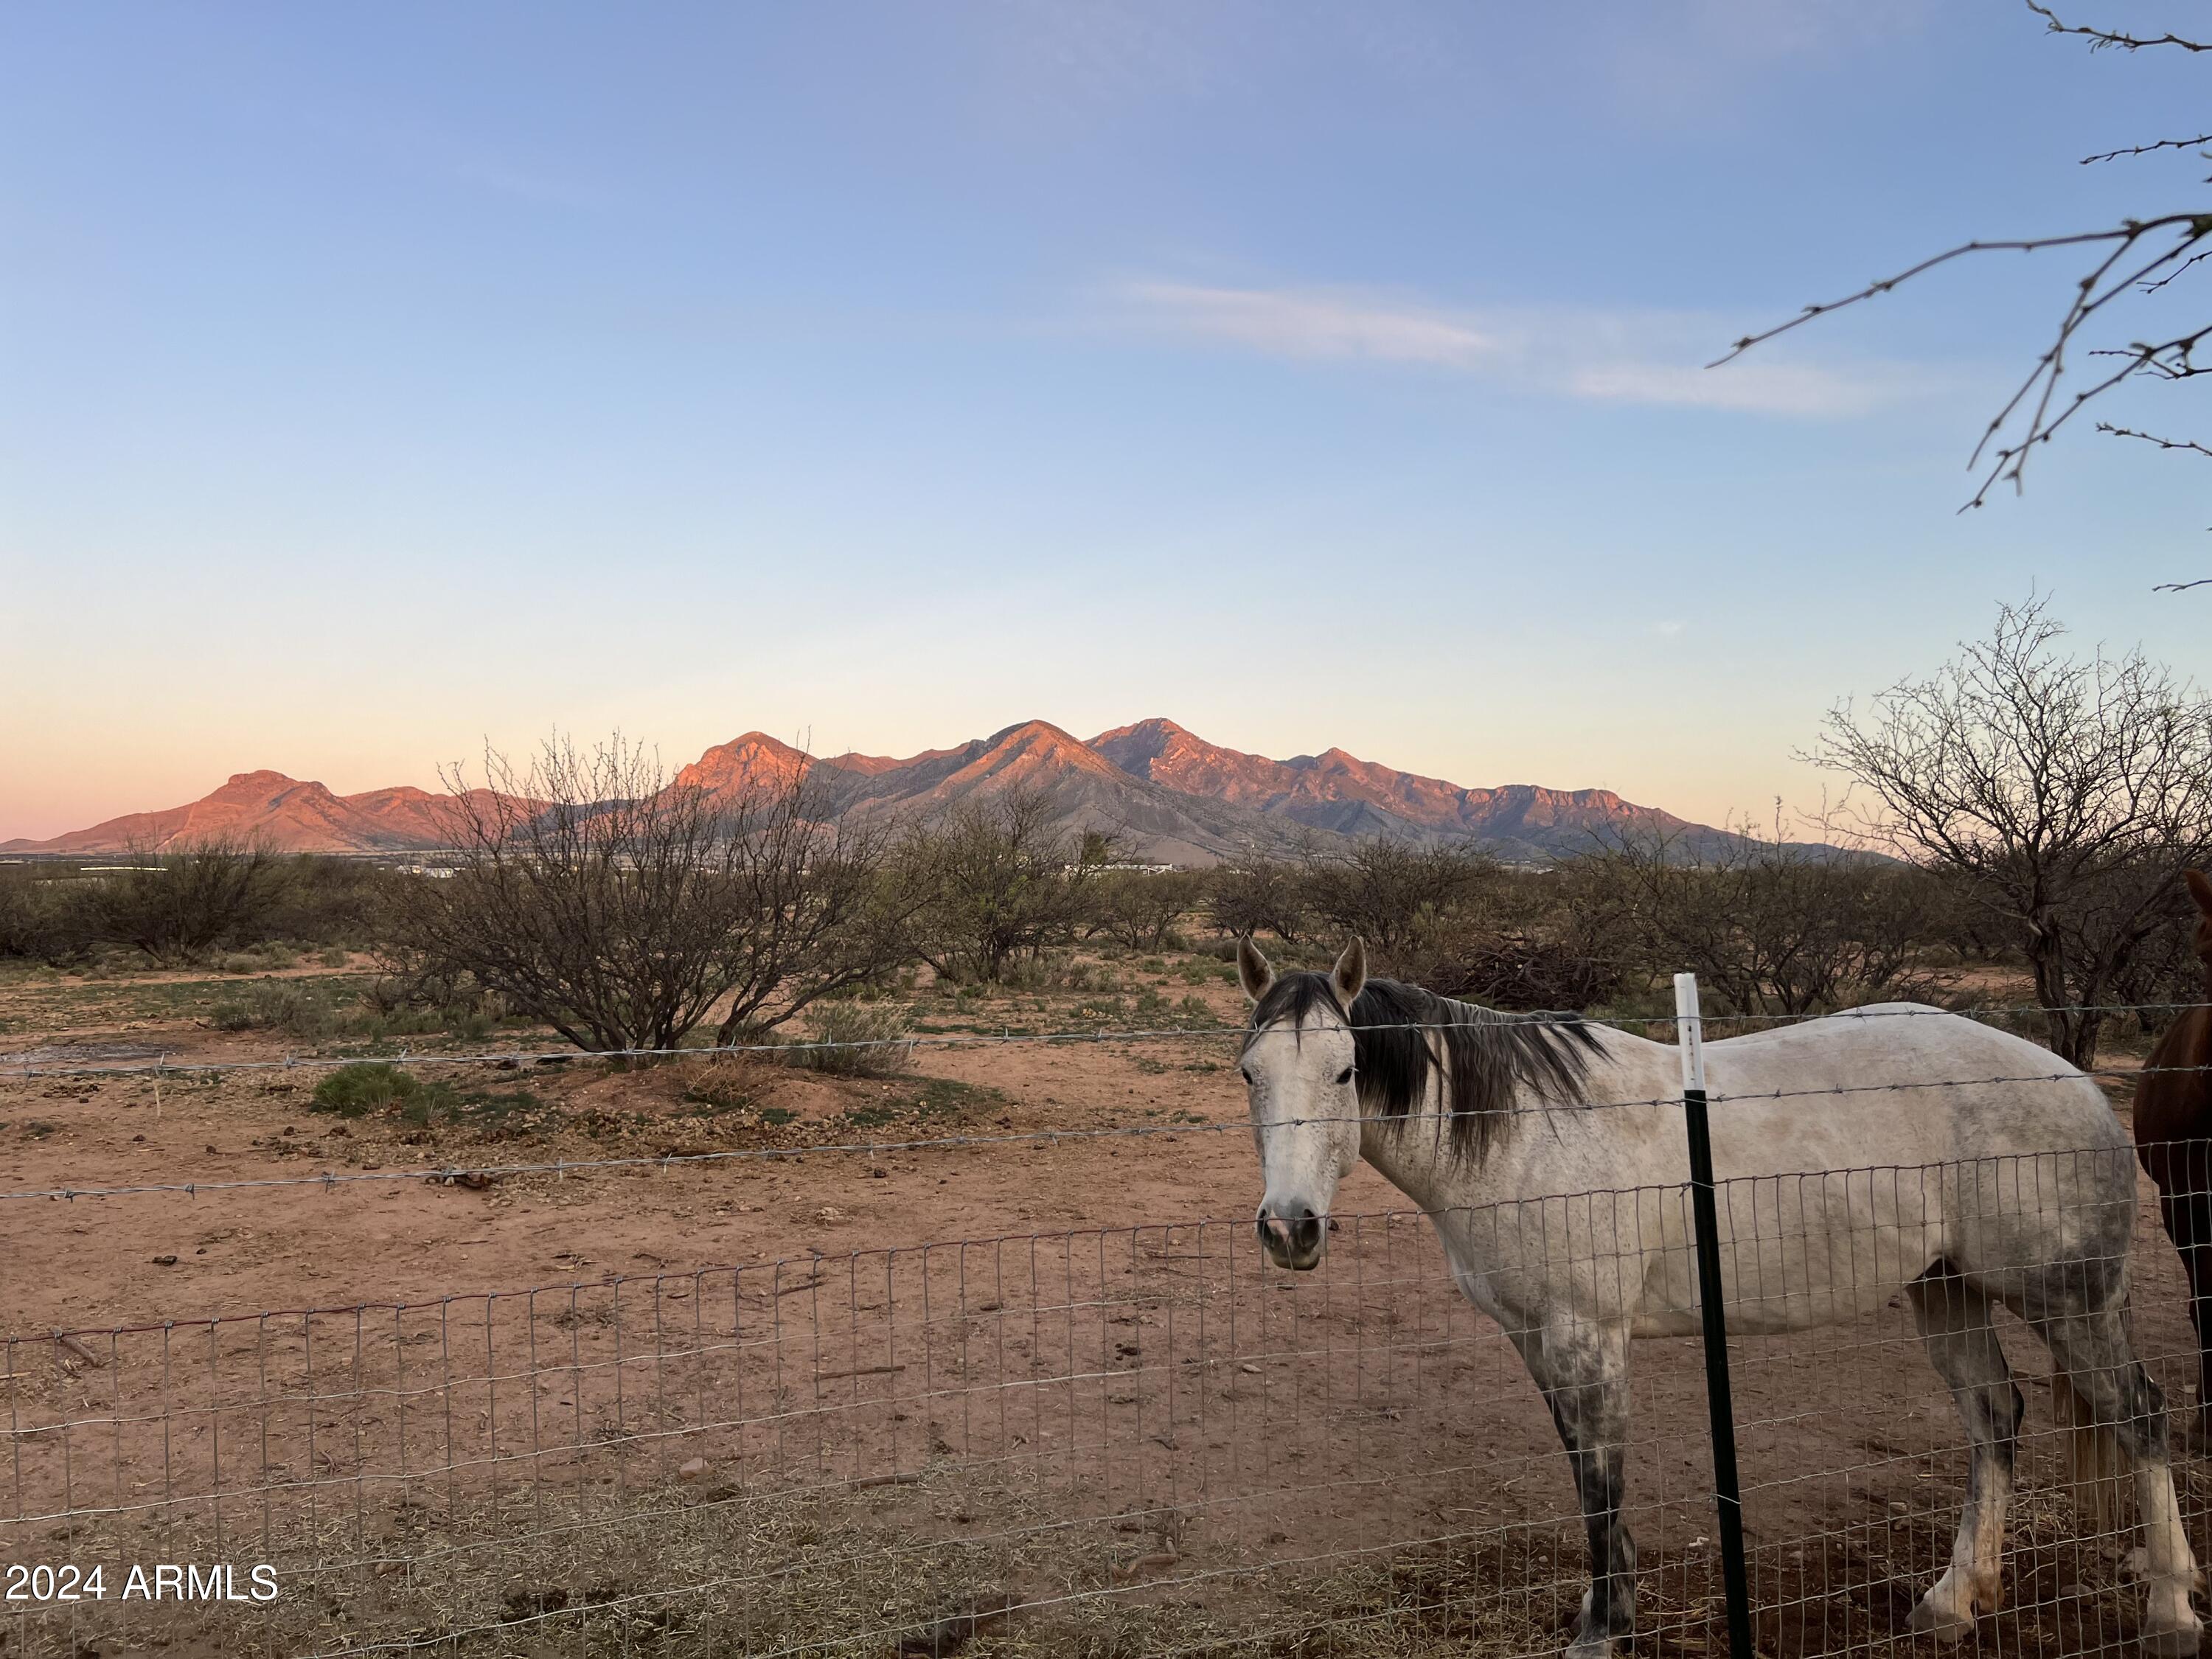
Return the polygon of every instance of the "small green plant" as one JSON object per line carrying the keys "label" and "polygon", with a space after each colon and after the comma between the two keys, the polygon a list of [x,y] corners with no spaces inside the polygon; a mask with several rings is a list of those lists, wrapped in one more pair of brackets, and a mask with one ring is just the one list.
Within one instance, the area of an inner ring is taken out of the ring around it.
{"label": "small green plant", "polygon": [[307,1040],[331,1035],[343,1023],[338,1012],[310,991],[295,983],[270,981],[254,985],[240,995],[219,1000],[210,1012],[209,1021],[218,1030],[233,1032],[253,1030],[273,1030]]}
{"label": "small green plant", "polygon": [[782,1127],[794,1121],[799,1115],[796,1110],[777,1107],[766,1107],[762,1109],[759,1115],[763,1123],[771,1127]]}
{"label": "small green plant", "polygon": [[447,1097],[441,1085],[429,1085],[403,1112],[410,1115],[419,1106],[423,1113],[422,1121],[426,1126],[434,1115],[480,1129],[494,1138],[515,1138],[542,1126],[546,1116],[557,1109],[526,1087],[500,1091],[474,1091]]}
{"label": "small green plant", "polygon": [[992,1086],[971,1084],[955,1079],[931,1078],[925,1080],[921,1096],[915,1103],[916,1110],[922,1115],[945,1115],[967,1109],[980,1109],[1005,1103],[1004,1092]]}
{"label": "small green plant", "polygon": [[350,958],[347,951],[336,946],[321,951],[317,958],[320,965],[327,969],[343,969],[349,964]]}
{"label": "small green plant", "polygon": [[[357,1062],[336,1068],[318,1083],[313,1095],[313,1109],[357,1119],[370,1112],[397,1105],[407,1108],[424,1092],[428,1085],[410,1073],[388,1062]],[[420,1121],[428,1122],[427,1105]]]}

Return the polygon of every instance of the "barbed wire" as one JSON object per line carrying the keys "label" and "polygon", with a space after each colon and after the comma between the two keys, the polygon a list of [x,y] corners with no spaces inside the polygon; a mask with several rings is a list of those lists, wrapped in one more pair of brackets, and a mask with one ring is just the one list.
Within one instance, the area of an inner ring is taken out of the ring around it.
{"label": "barbed wire", "polygon": [[[98,1187],[52,1187],[0,1191],[0,1203],[113,1199],[167,1194],[192,1197],[238,1191],[313,1187],[325,1188],[387,1182],[481,1182],[536,1175],[567,1176],[622,1170],[680,1168],[742,1162],[800,1161],[809,1155],[882,1157],[889,1154],[1253,1131],[1249,1117],[1213,1121],[1132,1124],[833,1143],[501,1164],[472,1163],[222,1180],[132,1183]],[[2060,1083],[2083,1079],[2126,1079],[2164,1073],[2203,1074],[2212,1066],[2100,1068],[1786,1089],[1708,1092],[1708,1107],[1945,1088]],[[1273,1131],[1348,1124],[1391,1129],[1433,1122],[1442,1127],[1462,1115],[1448,1110],[1305,1115],[1274,1120],[1266,1127]],[[1573,1115],[1639,1108],[1680,1108],[1683,1098],[1674,1094],[1602,1102],[1546,1101],[1513,1109],[1516,1115]]]}
{"label": "barbed wire", "polygon": [[[1064,1046],[1293,1034],[1285,1028],[1221,1024],[1046,1032],[916,1033],[893,1037],[665,1047],[490,1050],[458,1054],[395,1053],[343,1055],[287,1054],[279,1060],[235,1060],[172,1058],[168,1051],[149,1059],[59,1064],[39,1061],[33,1056],[73,1046],[60,1042],[0,1056],[7,1074],[24,1079],[244,1073],[337,1068],[366,1062],[413,1066],[477,1065],[512,1067],[623,1060],[771,1057],[787,1060],[795,1054],[1025,1045]],[[2094,1005],[2011,1005],[1949,1009],[1927,1004],[1872,1005],[1820,1013],[1709,1013],[1698,1017],[1707,1026],[1746,1024],[1793,1025],[1833,1019],[1950,1017],[1982,1020],[2068,1014],[2176,1013],[2212,1006],[2203,1002]],[[1678,1027],[1682,1015],[1595,1016],[1567,1011],[1524,1012],[1485,1009],[1483,1019],[1382,1023],[1358,1026],[1364,1032],[1465,1030],[1471,1026],[1554,1024],[1571,1021],[1633,1035],[1630,1028]]]}

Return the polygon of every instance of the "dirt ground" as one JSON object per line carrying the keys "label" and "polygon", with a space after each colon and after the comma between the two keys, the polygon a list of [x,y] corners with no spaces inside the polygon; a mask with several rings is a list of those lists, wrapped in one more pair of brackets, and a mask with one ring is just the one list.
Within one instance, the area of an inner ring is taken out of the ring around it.
{"label": "dirt ground", "polygon": [[[209,1030],[190,977],[0,984],[0,1194],[195,1182],[198,1192],[0,1199],[13,1268],[0,1295],[10,1395],[5,1561],[106,1565],[107,1600],[11,1607],[6,1653],[1085,1653],[1517,1654],[1554,1651],[1581,1592],[1581,1535],[1549,1418],[1504,1336],[1457,1297],[1424,1223],[1364,1167],[1342,1189],[1328,1263],[1311,1276],[1265,1269],[1249,1231],[1257,1186],[1228,1038],[924,1049],[910,1075],[845,1080],[733,1060],[442,1067],[450,1104],[425,1121],[313,1110],[313,1069],[74,1079],[35,1069],[108,1055],[283,1060],[284,1042]],[[1956,1417],[1895,1309],[1854,1328],[1737,1345],[1735,1384],[1762,1650],[1794,1657],[1889,1644],[1947,1554],[1963,1475]],[[1630,1498],[1643,1559],[1641,1651],[1703,1653],[1720,1644],[1703,1386],[1692,1344],[1639,1345]],[[2060,1477],[2041,1351],[2014,1328],[2005,1337],[2031,1403],[2007,1611],[1982,1636],[2027,1653],[2081,1652],[2132,1632],[2124,1540],[2085,1534]],[[268,1605],[125,1605],[112,1588],[132,1561],[272,1562],[283,1588]],[[2138,1239],[2137,1337],[2179,1407],[2193,1370],[2177,1267],[2146,1206]],[[1187,1025],[1240,1019],[1242,998],[1212,963],[1126,967]],[[1039,994],[932,1015],[951,1036],[1100,1020],[1095,999]],[[2192,1456],[2182,1484],[2200,1553],[2212,1483]],[[613,1159],[634,1168],[498,1174],[514,1165]],[[525,1032],[483,1047],[550,1047]]]}

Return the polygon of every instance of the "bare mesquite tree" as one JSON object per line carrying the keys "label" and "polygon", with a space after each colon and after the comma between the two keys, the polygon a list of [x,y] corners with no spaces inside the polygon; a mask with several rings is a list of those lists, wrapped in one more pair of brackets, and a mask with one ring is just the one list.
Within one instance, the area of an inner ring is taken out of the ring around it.
{"label": "bare mesquite tree", "polygon": [[1873,1000],[1912,981],[1940,936],[1941,896],[1930,873],[1823,843],[1786,841],[1778,817],[1771,839],[1745,823],[1728,842],[1696,848],[1666,835],[1631,836],[1574,861],[1565,874],[1583,936],[1605,940],[1644,973],[1658,977],[1681,969],[1695,971],[1726,1011],[1799,1015]]}
{"label": "bare mesquite tree", "polygon": [[1345,850],[1323,852],[1309,847],[1303,854],[1305,906],[1312,915],[1342,933],[1360,935],[1384,963],[1402,966],[1440,935],[1462,925],[1465,914],[1509,878],[1497,860],[1466,845],[1423,846],[1379,836],[1356,842]]}
{"label": "bare mesquite tree", "polygon": [[806,767],[732,797],[665,776],[657,759],[617,738],[586,751],[556,738],[523,764],[488,751],[486,789],[469,790],[457,768],[449,776],[448,824],[460,861],[450,879],[418,881],[398,907],[396,942],[408,967],[437,980],[467,976],[581,1047],[603,1050],[672,1048],[718,1009],[723,1042],[774,1028],[821,997],[857,983],[885,966],[898,929],[882,916],[884,847],[880,838],[836,823]]}
{"label": "bare mesquite tree", "polygon": [[2068,656],[2058,645],[2063,629],[2033,602],[2002,610],[1994,633],[1926,678],[1896,684],[1862,710],[1846,703],[1832,711],[1811,758],[1843,774],[1880,805],[1867,825],[1905,855],[1958,874],[1969,900],[1997,922],[2029,964],[2053,1049],[2074,1065],[2092,1065],[2106,1016],[2098,1009],[2115,1000],[2145,939],[2168,922],[2177,870],[2212,855],[2212,702],[2141,654]]}
{"label": "bare mesquite tree", "polygon": [[187,962],[216,947],[252,942],[264,936],[269,924],[284,902],[291,878],[290,860],[252,841],[216,837],[156,853],[133,853],[130,868],[110,874],[89,888],[90,933],[101,941],[136,948],[157,961],[172,963]]}
{"label": "bare mesquite tree", "polygon": [[1083,932],[1085,938],[1106,938],[1132,951],[1158,952],[1176,944],[1178,924],[1199,901],[1202,889],[1199,878],[1190,871],[1127,869],[1103,871],[1095,885]]}
{"label": "bare mesquite tree", "polygon": [[[2212,253],[2212,200],[2173,201],[2162,211],[2115,216],[2112,222],[2049,235],[1964,241],[1832,301],[1807,306],[1795,319],[1737,340],[1720,364],[1830,313],[1870,301],[1941,267],[1987,253],[2060,252],[2081,256],[2050,340],[1980,437],[1969,463],[1981,476],[1967,505],[1978,507],[1999,483],[2022,483],[2028,459],[2093,402],[2131,380],[2185,382],[2212,368],[2196,356],[2212,332],[2212,322],[2197,325],[2185,297]],[[2024,0],[2049,31],[2099,51],[2212,53],[2212,40],[2193,40],[2169,32],[2138,33],[2067,19],[2040,0]],[[2206,160],[2212,132],[2158,135],[2081,159],[2084,166],[2107,167],[2161,159]],[[2098,430],[2211,459],[2212,446],[2100,420]],[[2168,590],[2201,585],[2205,580],[2160,585]]]}
{"label": "bare mesquite tree", "polygon": [[1095,892],[1115,854],[1112,837],[1097,831],[1079,832],[1062,823],[1047,793],[1020,790],[961,805],[935,822],[911,829],[902,845],[902,887],[913,898],[907,935],[911,951],[947,981],[999,981],[1012,963],[1071,940],[1095,912]]}
{"label": "bare mesquite tree", "polygon": [[1205,879],[1205,908],[1209,923],[1218,932],[1233,937],[1247,937],[1261,932],[1271,933],[1287,945],[1296,945],[1308,936],[1312,921],[1308,910],[1302,866],[1295,860],[1260,852],[1247,852],[1209,872]]}

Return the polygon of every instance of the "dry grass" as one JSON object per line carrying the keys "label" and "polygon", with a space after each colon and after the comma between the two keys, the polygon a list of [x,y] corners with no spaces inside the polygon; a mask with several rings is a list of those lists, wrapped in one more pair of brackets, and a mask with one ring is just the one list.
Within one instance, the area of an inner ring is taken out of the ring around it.
{"label": "dry grass", "polygon": [[[630,1652],[682,1659],[970,1655],[970,1659],[1139,1659],[1158,1655],[1297,1656],[1298,1659],[1520,1659],[1557,1651],[1582,1591],[1580,1528],[1547,1522],[1392,1547],[1326,1548],[1276,1534],[1246,1540],[1211,1524],[1202,1504],[1070,1521],[1064,1501],[979,1480],[950,1463],[913,1479],[756,1495],[701,1475],[666,1486],[556,1504],[542,1491],[507,1503],[443,1509],[434,1492],[312,1528],[277,1525],[247,1540],[197,1523],[134,1540],[79,1532],[68,1548],[76,1559],[273,1560],[285,1590],[269,1609],[101,1607],[64,1626],[58,1615],[25,1624],[10,1653],[208,1652],[234,1659],[411,1650],[489,1659]],[[1820,1538],[1753,1545],[1758,1650],[1786,1659],[1837,1652],[1915,1652],[1904,1619],[1949,1544],[1948,1502],[1903,1518],[1880,1507]],[[2074,1655],[2130,1642],[2136,1594],[2118,1547],[2080,1537],[2066,1492],[2051,1486],[2025,1492],[2013,1528],[2006,1609],[1983,1625],[1982,1643],[2022,1656]],[[1699,1656],[1724,1650],[1717,1568],[1710,1548],[1645,1556],[1637,1652]],[[2191,1470],[2193,1511],[2206,1483]]]}

